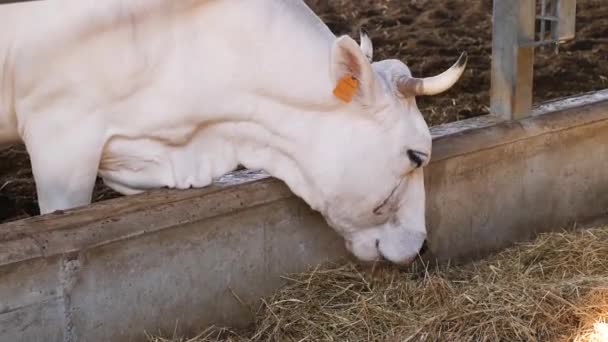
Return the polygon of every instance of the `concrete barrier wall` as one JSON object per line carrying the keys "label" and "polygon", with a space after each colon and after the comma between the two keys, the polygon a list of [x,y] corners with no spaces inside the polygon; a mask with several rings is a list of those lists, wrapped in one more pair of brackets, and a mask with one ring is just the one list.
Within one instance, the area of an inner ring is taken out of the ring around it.
{"label": "concrete barrier wall", "polygon": [[[539,110],[536,116],[524,120],[501,123],[487,127],[439,137],[434,142],[433,163],[426,174],[429,196],[427,203],[430,247],[439,259],[467,259],[480,256],[518,241],[530,239],[540,232],[572,227],[576,223],[588,221],[608,213],[608,99],[602,101],[597,93],[594,104],[578,105],[580,101],[568,100],[562,103],[572,106],[543,114]],[[558,109],[560,105],[550,104],[545,108]]]}
{"label": "concrete barrier wall", "polygon": [[[151,332],[194,332],[212,324],[242,327],[248,324],[261,296],[268,295],[283,284],[281,275],[301,271],[309,266],[347,256],[340,238],[328,227],[320,216],[292,194],[283,183],[260,172],[244,171],[228,175],[209,188],[184,191],[159,191],[101,202],[88,207],[0,225],[0,341],[144,341],[144,328]],[[438,259],[465,259],[479,256],[517,241],[528,239],[538,232],[566,227],[575,222],[605,214],[608,205],[608,91],[542,106],[533,117],[518,122],[500,122],[496,117],[486,116],[433,128],[434,140],[433,160],[425,173],[428,198],[429,246]]]}

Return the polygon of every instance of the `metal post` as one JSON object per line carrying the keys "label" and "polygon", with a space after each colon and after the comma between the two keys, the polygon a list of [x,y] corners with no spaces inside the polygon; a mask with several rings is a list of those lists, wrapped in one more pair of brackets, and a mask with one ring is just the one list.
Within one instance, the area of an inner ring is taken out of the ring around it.
{"label": "metal post", "polygon": [[529,115],[532,107],[533,70],[534,58],[535,12],[536,0],[493,0],[493,29],[490,107],[493,114],[501,115],[506,119],[519,119]]}

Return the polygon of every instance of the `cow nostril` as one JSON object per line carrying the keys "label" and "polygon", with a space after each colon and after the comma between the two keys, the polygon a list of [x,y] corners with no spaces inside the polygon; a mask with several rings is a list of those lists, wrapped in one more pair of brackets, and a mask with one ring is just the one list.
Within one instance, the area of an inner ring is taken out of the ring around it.
{"label": "cow nostril", "polygon": [[421,255],[425,254],[428,250],[428,245],[427,240],[424,240],[423,244],[419,252],[419,255]]}
{"label": "cow nostril", "polygon": [[379,247],[379,243],[380,243],[379,239],[376,239],[375,242],[376,249],[379,257],[379,261],[388,261],[388,259],[384,256]]}
{"label": "cow nostril", "polygon": [[350,251],[354,250],[353,249],[353,245],[352,241],[348,240],[345,241],[346,248]]}

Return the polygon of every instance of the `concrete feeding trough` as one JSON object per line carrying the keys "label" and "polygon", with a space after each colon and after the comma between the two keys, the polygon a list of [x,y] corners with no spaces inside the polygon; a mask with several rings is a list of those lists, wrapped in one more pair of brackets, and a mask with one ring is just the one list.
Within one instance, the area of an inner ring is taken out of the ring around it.
{"label": "concrete feeding trough", "polygon": [[[161,190],[139,195],[114,199],[57,214],[46,215],[0,225],[0,341],[139,341],[145,339],[145,332],[171,332],[177,327],[181,333],[197,332],[212,324],[238,328],[248,325],[261,296],[269,295],[283,284],[282,274],[301,271],[313,265],[347,256],[341,239],[326,224],[321,216],[292,194],[282,182],[256,171],[240,171],[226,176],[212,186],[198,190],[176,191]],[[432,162],[425,171],[429,236],[429,248],[439,260],[463,260],[480,256],[519,241],[529,239],[540,232],[558,229],[605,215],[608,199],[608,90],[542,104],[527,117],[516,121],[502,119],[496,116],[484,116],[433,127],[434,142]]]}

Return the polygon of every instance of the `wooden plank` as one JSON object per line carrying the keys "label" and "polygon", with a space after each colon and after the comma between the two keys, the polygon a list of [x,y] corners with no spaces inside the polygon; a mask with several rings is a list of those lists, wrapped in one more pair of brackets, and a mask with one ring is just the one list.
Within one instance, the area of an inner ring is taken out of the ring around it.
{"label": "wooden plank", "polygon": [[576,8],[576,0],[557,0],[556,16],[558,17],[557,25],[553,26],[551,32],[553,40],[561,42],[574,39],[575,37]]}

